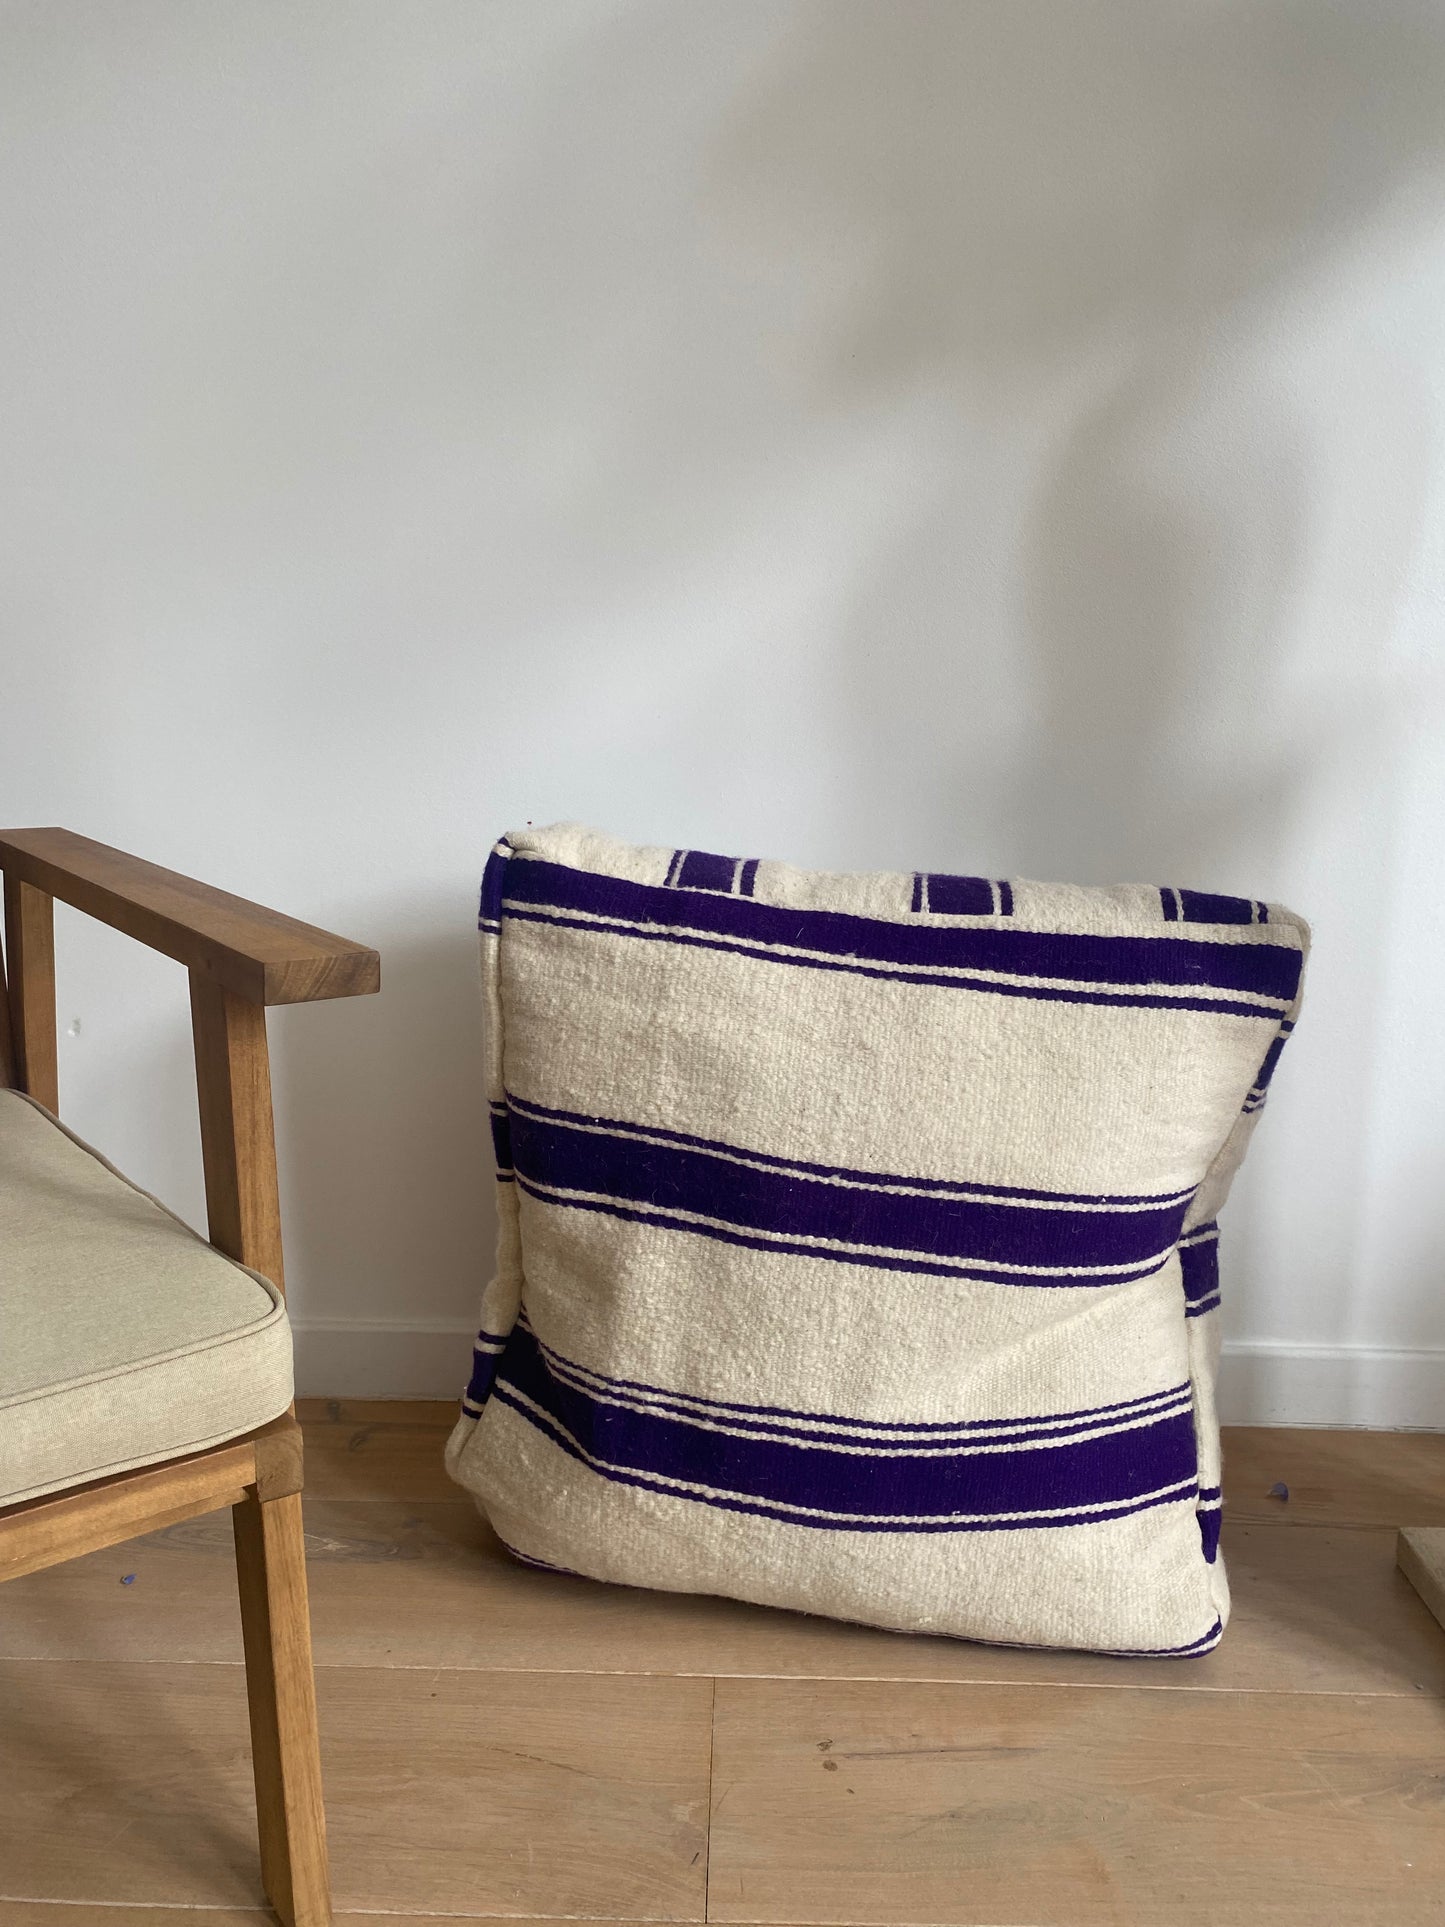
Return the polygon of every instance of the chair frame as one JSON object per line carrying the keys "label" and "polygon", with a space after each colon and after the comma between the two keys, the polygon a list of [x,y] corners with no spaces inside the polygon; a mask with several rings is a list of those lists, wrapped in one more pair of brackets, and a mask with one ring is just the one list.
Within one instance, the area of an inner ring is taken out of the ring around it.
{"label": "chair frame", "polygon": [[[377,952],[67,831],[45,828],[0,831],[0,869],[4,874],[5,955],[0,967],[0,1087],[18,1089],[59,1114],[52,904],[57,898],[186,965],[189,978],[209,1240],[216,1249],[285,1288],[265,1012],[266,1006],[372,993],[381,987]],[[0,1509],[0,1580],[16,1577],[225,1506],[232,1507],[263,1882],[268,1900],[286,1927],[330,1927],[331,1915],[301,1515],[301,1430],[290,1411],[264,1427],[214,1448]]]}

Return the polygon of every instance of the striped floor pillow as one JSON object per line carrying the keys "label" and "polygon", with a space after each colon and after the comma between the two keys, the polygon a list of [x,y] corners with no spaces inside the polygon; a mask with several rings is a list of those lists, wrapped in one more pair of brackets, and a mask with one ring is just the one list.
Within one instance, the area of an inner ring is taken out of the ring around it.
{"label": "striped floor pillow", "polygon": [[1229,1611],[1219,1530],[1216,1218],[1297,1011],[1307,927],[1279,906],[1174,888],[1085,888],[934,874],[829,875],[693,851],[628,847],[574,825],[504,837],[487,864],[481,919],[500,1226],[499,1257],[448,1462],[519,1559],[631,1585],[716,1593],[883,1626],[1002,1642],[1182,1656],[1211,1648]]}

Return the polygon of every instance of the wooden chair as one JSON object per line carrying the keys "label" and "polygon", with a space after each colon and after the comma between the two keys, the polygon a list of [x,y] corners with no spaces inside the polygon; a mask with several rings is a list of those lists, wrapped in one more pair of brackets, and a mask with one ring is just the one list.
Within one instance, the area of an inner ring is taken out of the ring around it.
{"label": "wooden chair", "polygon": [[[142,1258],[131,1269],[144,1283],[146,1236],[207,1274],[255,1295],[284,1282],[264,1006],[369,993],[380,987],[376,952],[60,829],[0,831],[8,979],[0,967],[0,1103],[26,1156],[50,1158],[83,1180],[93,1243],[113,1185],[120,1216],[140,1227]],[[331,1918],[300,1506],[301,1435],[289,1405],[289,1338],[278,1300],[265,1296],[272,1391],[267,1421],[203,1450],[187,1449],[197,1432],[146,1451],[149,1462],[57,1490],[52,1460],[0,1487],[0,1497],[38,1488],[41,1494],[0,1508],[0,1579],[17,1576],[227,1505],[233,1513],[263,1881],[269,1900],[287,1927],[323,1927]],[[188,967],[210,1248],[59,1126],[52,903],[55,897],[111,925]],[[230,1395],[236,1355],[216,1340],[218,1385]],[[9,1209],[35,1213],[11,1170]],[[33,1285],[48,1233],[42,1225],[25,1277]],[[50,1441],[60,1455],[73,1451],[73,1427]],[[8,1264],[18,1277],[13,1250],[0,1253],[0,1303]],[[258,1280],[219,1263],[215,1252],[263,1276]],[[138,1405],[136,1426],[163,1422]],[[0,1356],[0,1395],[7,1392],[5,1359]],[[45,1198],[64,1199],[63,1183]]]}

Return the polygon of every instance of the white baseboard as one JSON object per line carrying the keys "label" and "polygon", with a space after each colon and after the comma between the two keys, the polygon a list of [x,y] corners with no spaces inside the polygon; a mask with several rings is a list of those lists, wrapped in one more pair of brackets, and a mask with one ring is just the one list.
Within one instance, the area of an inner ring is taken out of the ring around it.
{"label": "white baseboard", "polygon": [[[1223,1423],[1445,1430],[1445,1348],[1398,1350],[1365,1346],[1310,1346],[1284,1343],[1240,1342],[1226,1345],[1221,1373],[1220,1406]],[[301,1396],[457,1399],[470,1369],[472,1329],[443,1320],[392,1321],[376,1319],[304,1318],[294,1321],[297,1389]]]}
{"label": "white baseboard", "polygon": [[1220,1378],[1220,1414],[1224,1424],[1319,1426],[1445,1431],[1445,1348],[1392,1349],[1369,1346],[1310,1346],[1278,1342],[1238,1342],[1225,1345]]}
{"label": "white baseboard", "polygon": [[349,1398],[444,1399],[458,1402],[470,1373],[474,1329],[443,1320],[388,1321],[379,1319],[305,1318],[293,1320],[297,1396]]}

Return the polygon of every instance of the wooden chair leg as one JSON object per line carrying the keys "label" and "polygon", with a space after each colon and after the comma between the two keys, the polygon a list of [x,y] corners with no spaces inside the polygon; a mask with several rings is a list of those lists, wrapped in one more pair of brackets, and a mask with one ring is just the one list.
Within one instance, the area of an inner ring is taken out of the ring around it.
{"label": "wooden chair leg", "polygon": [[330,1927],[331,1914],[299,1492],[264,1500],[253,1490],[233,1511],[263,1879],[267,1896],[285,1927]]}

